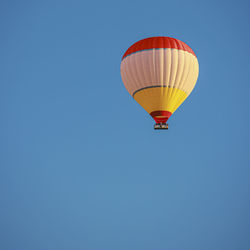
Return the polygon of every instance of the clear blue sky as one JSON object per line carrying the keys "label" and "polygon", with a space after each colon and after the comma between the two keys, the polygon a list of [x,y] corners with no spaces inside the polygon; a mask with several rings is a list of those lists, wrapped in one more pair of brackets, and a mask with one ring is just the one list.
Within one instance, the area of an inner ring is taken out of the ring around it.
{"label": "clear blue sky", "polygon": [[[250,250],[250,242],[250,90],[250,62],[249,1],[135,1],[60,1],[45,0],[41,1],[0,1],[0,180],[0,250],[7,250],[201,250]],[[192,47],[199,60],[200,72],[196,87],[188,99],[170,119],[168,131],[153,131],[153,119],[130,97],[122,83],[120,75],[121,57],[128,47],[138,40],[158,35],[178,38]]]}

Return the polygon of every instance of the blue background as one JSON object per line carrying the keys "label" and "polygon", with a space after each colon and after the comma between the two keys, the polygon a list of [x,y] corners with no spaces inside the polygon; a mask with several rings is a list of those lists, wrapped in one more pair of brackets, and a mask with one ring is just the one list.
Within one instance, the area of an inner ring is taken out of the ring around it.
{"label": "blue background", "polygon": [[[66,250],[70,249],[97,250],[201,250],[250,250],[250,136],[249,99],[250,85],[249,79],[250,65],[249,1],[69,1],[1,1],[0,6],[0,189],[0,250]],[[130,97],[122,83],[120,75],[120,64],[122,55],[130,45],[143,38],[158,35],[175,37],[187,43],[197,55],[200,67],[198,82],[192,94],[170,119],[168,131],[153,131],[153,119]]]}

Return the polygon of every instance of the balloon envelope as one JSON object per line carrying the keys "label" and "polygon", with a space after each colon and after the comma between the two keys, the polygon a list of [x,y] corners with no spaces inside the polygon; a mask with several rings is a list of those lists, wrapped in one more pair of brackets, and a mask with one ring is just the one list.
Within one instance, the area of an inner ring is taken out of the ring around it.
{"label": "balloon envelope", "polygon": [[133,97],[154,119],[158,123],[165,123],[169,118],[190,94],[195,86],[198,76],[199,68],[197,58],[193,51],[190,47],[180,40],[168,37],[151,37],[139,41],[134,44],[127,50],[123,56],[121,64],[121,73],[122,79],[127,90]]}

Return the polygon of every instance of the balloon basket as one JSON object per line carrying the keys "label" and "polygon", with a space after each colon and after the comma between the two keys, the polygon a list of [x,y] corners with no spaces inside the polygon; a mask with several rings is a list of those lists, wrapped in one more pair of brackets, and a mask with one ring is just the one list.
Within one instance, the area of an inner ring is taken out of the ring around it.
{"label": "balloon basket", "polygon": [[154,125],[154,129],[157,130],[168,130],[168,124],[164,123],[157,123]]}

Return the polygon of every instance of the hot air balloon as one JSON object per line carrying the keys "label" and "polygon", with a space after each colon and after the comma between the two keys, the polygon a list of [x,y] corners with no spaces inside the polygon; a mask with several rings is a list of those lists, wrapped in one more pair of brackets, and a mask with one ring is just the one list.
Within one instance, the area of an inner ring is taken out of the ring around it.
{"label": "hot air balloon", "polygon": [[185,43],[177,39],[169,37],[151,37],[139,41],[132,45],[125,53],[122,58],[121,67],[121,75],[123,83],[130,94],[152,117],[156,123],[154,127],[156,129],[168,129],[168,125],[167,122],[169,118],[191,93],[197,81],[199,70],[198,60],[192,49]]}

